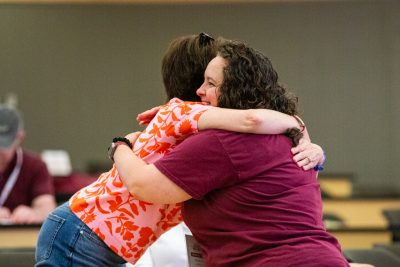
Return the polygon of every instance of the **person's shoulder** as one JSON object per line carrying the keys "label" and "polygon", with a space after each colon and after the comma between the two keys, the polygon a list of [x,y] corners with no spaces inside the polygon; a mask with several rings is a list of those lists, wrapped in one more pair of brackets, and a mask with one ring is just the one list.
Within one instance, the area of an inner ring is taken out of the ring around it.
{"label": "person's shoulder", "polygon": [[[161,107],[157,114],[157,121],[160,122],[166,120],[174,122],[181,121],[198,121],[201,115],[206,111],[212,107],[204,103],[198,102],[187,102],[177,98],[173,98],[167,103]],[[196,123],[194,128],[192,129],[196,129],[196,131],[190,133],[197,132],[197,124]],[[188,124],[183,125],[188,129]]]}
{"label": "person's shoulder", "polygon": [[235,132],[225,131],[227,130],[213,129],[206,129],[194,134],[197,136],[220,136],[230,134],[235,134]]}
{"label": "person's shoulder", "polygon": [[218,140],[220,135],[220,130],[214,129],[205,129],[207,130],[200,131],[190,136],[183,141],[185,143],[194,143],[198,144],[204,142],[210,143],[213,140]]}
{"label": "person's shoulder", "polygon": [[195,134],[198,135],[203,136],[203,138],[208,138],[212,136],[220,140],[221,143],[231,143],[236,142],[245,144],[247,142],[254,142],[263,143],[268,142],[277,145],[284,143],[290,143],[290,139],[282,134],[263,134],[243,133],[224,130],[216,129],[208,129]]}
{"label": "person's shoulder", "polygon": [[208,107],[208,105],[207,104],[202,102],[184,101],[178,98],[174,98],[170,100],[161,108],[168,109],[179,107],[183,108],[184,107]]}
{"label": "person's shoulder", "polygon": [[195,138],[199,140],[208,140],[213,139],[220,140],[223,142],[232,138],[237,138],[242,135],[241,133],[229,131],[218,129],[208,129],[200,131],[199,132],[195,134],[191,137],[189,138]]}
{"label": "person's shoulder", "polygon": [[41,155],[36,152],[35,152],[28,150],[23,149],[23,165],[28,166],[31,168],[47,168],[47,167],[46,163],[42,160]]}
{"label": "person's shoulder", "polygon": [[231,131],[220,129],[205,129],[196,134],[197,135],[203,134],[206,135],[210,135],[223,138],[226,137],[237,137],[250,136],[254,134],[247,133],[243,133]]}
{"label": "person's shoulder", "polygon": [[33,160],[42,161],[41,157],[37,152],[29,151],[31,150],[22,149],[24,158]]}

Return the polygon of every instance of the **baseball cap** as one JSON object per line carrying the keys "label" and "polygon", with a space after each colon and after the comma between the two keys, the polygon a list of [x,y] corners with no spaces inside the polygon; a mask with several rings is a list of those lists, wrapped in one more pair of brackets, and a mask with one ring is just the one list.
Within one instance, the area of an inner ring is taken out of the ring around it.
{"label": "baseball cap", "polygon": [[15,109],[3,104],[0,104],[0,148],[8,148],[12,145],[16,138],[17,134],[19,130],[23,129],[23,121],[19,112]]}

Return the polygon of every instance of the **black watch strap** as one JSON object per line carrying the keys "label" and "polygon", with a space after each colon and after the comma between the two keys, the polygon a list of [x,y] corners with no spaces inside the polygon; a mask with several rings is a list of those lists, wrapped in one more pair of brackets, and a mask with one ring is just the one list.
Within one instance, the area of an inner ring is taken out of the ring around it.
{"label": "black watch strap", "polygon": [[114,137],[112,142],[114,143],[118,142],[122,142],[126,143],[132,150],[133,146],[132,143],[126,138],[124,137]]}
{"label": "black watch strap", "polygon": [[132,144],[127,138],[123,137],[115,137],[112,142],[108,149],[108,156],[113,162],[114,160],[114,154],[117,147],[119,142],[121,146],[121,143],[126,144],[131,150],[133,146]]}

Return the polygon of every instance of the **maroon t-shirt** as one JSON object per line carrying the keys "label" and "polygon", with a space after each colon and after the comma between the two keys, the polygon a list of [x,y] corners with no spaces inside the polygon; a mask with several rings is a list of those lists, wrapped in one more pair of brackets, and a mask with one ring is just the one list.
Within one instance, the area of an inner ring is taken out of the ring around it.
{"label": "maroon t-shirt", "polygon": [[[8,207],[11,211],[20,205],[25,205],[30,206],[33,199],[40,195],[47,194],[54,194],[54,190],[53,177],[51,177],[45,164],[38,155],[23,150],[23,161],[20,173],[15,184],[3,206]],[[16,154],[2,176],[0,176],[0,192],[2,192],[5,185],[16,164]]]}
{"label": "maroon t-shirt", "polygon": [[215,130],[208,130],[189,137],[173,151],[155,163],[157,168],[194,198],[185,202],[183,211],[184,219],[202,248],[205,260],[207,266],[308,266],[331,266],[340,267],[349,265],[341,253],[340,247],[336,239],[324,230],[322,218],[322,202],[315,170],[304,171],[293,162],[290,150],[291,142],[287,137],[280,135],[262,135],[244,134]]}

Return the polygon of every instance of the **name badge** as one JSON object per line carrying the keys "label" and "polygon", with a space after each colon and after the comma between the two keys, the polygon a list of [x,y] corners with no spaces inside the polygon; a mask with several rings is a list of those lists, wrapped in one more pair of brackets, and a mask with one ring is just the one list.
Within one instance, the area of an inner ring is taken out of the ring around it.
{"label": "name badge", "polygon": [[188,259],[189,267],[205,267],[204,261],[202,255],[201,247],[200,246],[197,242],[192,235],[186,234],[185,235],[185,236],[187,248]]}

